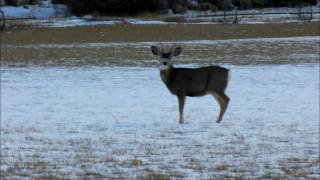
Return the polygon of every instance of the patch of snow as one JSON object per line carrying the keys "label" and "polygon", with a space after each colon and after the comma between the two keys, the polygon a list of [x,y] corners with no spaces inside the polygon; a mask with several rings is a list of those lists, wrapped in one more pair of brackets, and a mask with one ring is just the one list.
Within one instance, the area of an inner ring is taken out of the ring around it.
{"label": "patch of snow", "polygon": [[[1,146],[3,155],[1,159],[1,169],[5,170],[12,163],[33,162],[37,156],[42,161],[51,163],[53,168],[60,168],[54,172],[60,173],[60,169],[69,176],[77,178],[83,169],[114,177],[120,174],[127,179],[137,176],[147,168],[159,172],[169,173],[174,172],[180,173],[187,179],[208,179],[214,177],[238,176],[240,171],[243,177],[254,178],[271,173],[281,173],[283,166],[287,168],[292,162],[285,161],[291,159],[318,161],[319,155],[319,64],[301,65],[236,66],[225,65],[231,70],[232,74],[227,92],[231,99],[228,109],[221,124],[215,123],[219,108],[213,97],[188,98],[185,110],[185,125],[179,125],[177,99],[170,94],[160,79],[158,68],[126,67],[80,67],[76,68],[50,67],[1,68]],[[305,166],[306,176],[320,173],[316,163]],[[214,170],[223,164],[227,164],[227,170]],[[130,165],[131,160],[141,160],[138,166]],[[24,174],[31,175],[32,171],[25,169]]]}
{"label": "patch of snow", "polygon": [[128,23],[137,25],[146,24],[146,25],[149,24],[175,24],[177,23],[172,23],[166,22],[159,20],[150,20],[134,19],[127,19]]}
{"label": "patch of snow", "polygon": [[65,5],[61,4],[52,4],[51,1],[43,1],[44,4],[40,5],[31,5],[15,7],[16,6],[5,6],[1,7],[1,9],[4,13],[7,19],[32,18],[39,19],[45,19],[54,18],[65,17],[68,13],[68,9]]}
{"label": "patch of snow", "polygon": [[122,22],[120,21],[115,20],[99,21],[90,21],[82,19],[78,19],[78,18],[76,19],[62,20],[48,21],[45,23],[42,24],[49,27],[70,27],[83,26],[87,26],[104,25],[112,25],[119,24]]}
{"label": "patch of snow", "polygon": [[[76,18],[78,19],[72,19],[51,21],[47,21],[47,23],[43,23],[41,24],[50,27],[66,27],[85,26],[106,25],[112,25],[125,23],[123,21],[119,20],[102,20],[96,21],[92,20],[80,19]],[[157,24],[171,24],[166,22],[157,20],[149,20],[131,19],[126,19],[125,22],[131,24],[138,25]]]}

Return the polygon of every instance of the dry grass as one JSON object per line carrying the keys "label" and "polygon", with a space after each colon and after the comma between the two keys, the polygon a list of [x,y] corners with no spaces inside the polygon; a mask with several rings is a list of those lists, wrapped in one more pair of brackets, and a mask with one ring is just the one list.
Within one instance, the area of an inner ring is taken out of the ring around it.
{"label": "dry grass", "polygon": [[31,23],[25,20],[9,20],[11,21],[6,21],[6,25],[5,30],[9,31],[14,30],[21,30],[37,28],[43,28],[43,26],[35,23]]}
{"label": "dry grass", "polygon": [[219,164],[221,165],[217,165],[215,168],[216,171],[224,171],[228,170],[229,166],[228,164]]}
{"label": "dry grass", "polygon": [[17,30],[6,30],[1,32],[1,44],[6,45],[11,44],[16,45],[58,43],[78,43],[101,42],[129,42],[152,41],[167,41],[190,40],[199,40],[204,39],[208,40],[225,39],[255,38],[260,37],[281,37],[304,36],[314,36],[319,35],[318,23],[311,23],[309,24],[273,24],[251,25],[233,25],[195,24],[157,25],[137,25],[115,26],[101,26],[83,27],[61,28],[41,28]]}
{"label": "dry grass", "polygon": [[[115,158],[108,159],[107,164],[104,164],[109,171],[97,170],[92,169],[92,165],[96,164],[100,164],[99,158],[93,158],[84,157],[81,161],[77,161],[76,159],[72,158],[65,162],[56,162],[46,161],[40,158],[35,158],[27,160],[19,160],[8,164],[8,162],[1,162],[8,167],[2,170],[1,175],[1,179],[10,179],[14,177],[19,178],[26,177],[30,177],[34,179],[66,179],[70,178],[70,174],[67,174],[62,170],[66,167],[77,167],[78,170],[75,171],[72,177],[85,178],[85,179],[114,178],[125,178],[129,176],[144,180],[148,179],[161,180],[167,180],[172,178],[177,179],[182,179],[185,177],[184,170],[191,170],[198,173],[207,172],[214,173],[210,177],[213,179],[229,178],[236,179],[245,179],[254,177],[257,179],[279,179],[296,178],[317,179],[319,176],[316,169],[319,167],[320,163],[319,159],[304,159],[294,158],[284,159],[278,162],[277,166],[271,166],[266,164],[258,169],[262,170],[263,174],[258,176],[251,173],[250,170],[253,170],[259,166],[262,162],[255,162],[244,167],[231,165],[226,163],[216,164],[206,164],[197,159],[191,158],[185,166],[179,166],[183,169],[176,169],[174,164],[164,164],[158,168],[161,170],[154,170],[152,167],[152,163],[142,163],[142,161],[137,158],[129,160],[120,161]],[[133,170],[133,175],[124,169]],[[84,153],[83,156],[87,156]],[[276,172],[275,169],[279,169]]]}
{"label": "dry grass", "polygon": [[9,167],[5,170],[1,172],[1,179],[6,179],[13,176],[18,177],[31,177],[35,179],[61,179],[61,178],[55,170],[58,167],[52,163],[47,162],[40,159],[35,159],[31,161],[25,161],[15,162],[9,165]]}
{"label": "dry grass", "polygon": [[[68,66],[101,65],[152,66],[156,64],[151,55],[150,50],[141,43],[132,44],[120,43],[122,45],[108,44],[110,42],[134,42],[196,40],[235,39],[263,37],[312,36],[319,34],[319,29],[316,24],[276,24],[254,25],[239,25],[235,26],[223,25],[189,25],[178,24],[176,25],[146,25],[138,26],[132,25],[110,26],[83,27],[71,28],[53,28],[14,30],[8,30],[1,32],[1,64],[10,66],[32,64],[47,66]],[[317,58],[309,58],[309,56],[299,56],[291,57],[292,54],[314,54],[319,46],[313,42],[307,43],[281,43],[249,42],[240,44],[233,43],[233,45],[227,43],[216,45],[210,45],[206,46],[194,44],[182,44],[184,50],[183,55],[176,59],[181,63],[195,63],[194,58],[200,63],[204,64],[219,63],[242,64],[277,64],[309,62],[316,62]],[[89,45],[89,43],[99,43]],[[62,47],[58,46],[62,43]]]}
{"label": "dry grass", "polygon": [[145,172],[139,177],[137,178],[140,180],[170,180],[170,177],[167,175],[157,172],[154,171],[149,169],[145,169]]}
{"label": "dry grass", "polygon": [[142,163],[142,161],[137,159],[134,159],[130,161],[131,166],[140,166]]}
{"label": "dry grass", "polygon": [[171,22],[182,23],[186,22],[186,18],[182,16],[172,16],[170,17],[171,16],[163,18],[163,21],[167,22]]}

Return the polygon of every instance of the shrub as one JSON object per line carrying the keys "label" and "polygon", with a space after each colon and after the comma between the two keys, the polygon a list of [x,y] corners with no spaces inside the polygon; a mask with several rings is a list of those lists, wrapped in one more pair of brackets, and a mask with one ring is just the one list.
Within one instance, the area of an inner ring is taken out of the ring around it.
{"label": "shrub", "polygon": [[252,6],[252,1],[250,0],[241,0],[239,1],[240,3],[239,9],[250,9],[254,6]]}
{"label": "shrub", "polygon": [[[188,8],[193,9],[199,11],[205,11],[210,10],[214,11],[218,9],[225,10],[233,10],[235,6],[241,9],[259,8],[266,7],[282,7],[286,6],[293,7],[298,5],[304,3],[315,5],[317,0],[199,0],[197,4],[193,4],[185,0],[89,0],[52,0],[53,3],[63,3],[67,5],[71,11],[73,13],[77,15],[93,14],[94,12],[98,15],[133,15],[141,13],[147,13],[164,12],[170,7],[174,13],[184,13]],[[27,2],[28,3],[33,0],[6,0],[16,5]],[[34,0],[39,1],[41,0]]]}
{"label": "shrub", "polygon": [[5,0],[5,4],[7,5],[18,6],[22,6],[30,4],[33,5],[39,4],[43,1],[41,0]]}
{"label": "shrub", "polygon": [[264,1],[262,0],[252,0],[252,7],[255,8],[264,8]]}
{"label": "shrub", "polygon": [[172,10],[174,14],[175,13],[181,14],[186,12],[187,8],[187,7],[180,4],[176,4],[172,6]]}
{"label": "shrub", "polygon": [[204,3],[199,3],[199,4],[194,6],[193,9],[197,11],[206,11],[210,10],[215,11],[217,10],[217,7],[212,4],[208,2],[202,2]]}
{"label": "shrub", "polygon": [[264,1],[264,6],[267,7],[296,7],[301,5],[302,4],[316,5],[317,1],[318,0],[271,0],[267,1]]}
{"label": "shrub", "polygon": [[29,0],[29,4],[36,5],[36,4],[40,4],[42,0]]}
{"label": "shrub", "polygon": [[218,6],[218,3],[222,0],[200,0],[197,2],[202,3],[206,2],[210,3],[215,6]]}
{"label": "shrub", "polygon": [[10,5],[17,6],[27,5],[29,2],[29,0],[6,0],[6,4]]}
{"label": "shrub", "polygon": [[227,11],[235,9],[234,8],[234,6],[232,0],[222,0],[224,1],[220,1],[218,4],[219,9],[223,10],[227,10]]}
{"label": "shrub", "polygon": [[52,3],[55,4],[67,4],[68,0],[52,0]]}
{"label": "shrub", "polygon": [[173,13],[185,13],[187,9],[188,4],[187,0],[167,0],[168,4],[168,7],[172,9]]}
{"label": "shrub", "polygon": [[68,6],[72,13],[77,14],[75,15],[93,14],[91,13],[96,12],[101,15],[132,15],[140,13],[161,11],[168,8],[168,1],[166,0],[134,0],[136,1],[128,0],[103,0],[105,1],[97,0],[90,0],[92,1],[84,0],[54,0],[54,3],[59,3],[63,2],[64,3]]}

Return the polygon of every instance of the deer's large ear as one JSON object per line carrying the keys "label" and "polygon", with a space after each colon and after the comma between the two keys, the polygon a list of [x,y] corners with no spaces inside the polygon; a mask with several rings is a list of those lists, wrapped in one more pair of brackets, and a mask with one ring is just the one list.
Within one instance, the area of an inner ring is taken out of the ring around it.
{"label": "deer's large ear", "polygon": [[173,52],[174,57],[175,56],[177,56],[182,52],[182,48],[180,47],[176,47]]}
{"label": "deer's large ear", "polygon": [[159,48],[155,46],[151,46],[151,50],[154,55],[159,55],[160,53]]}

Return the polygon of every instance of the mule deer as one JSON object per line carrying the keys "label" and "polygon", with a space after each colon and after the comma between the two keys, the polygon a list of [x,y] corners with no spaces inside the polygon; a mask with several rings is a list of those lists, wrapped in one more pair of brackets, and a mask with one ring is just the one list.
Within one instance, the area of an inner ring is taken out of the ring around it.
{"label": "mule deer", "polygon": [[226,88],[228,83],[228,69],[222,67],[216,66],[212,66],[196,68],[175,68],[172,63],[171,59],[173,56],[177,56],[181,53],[182,49],[181,47],[177,47],[173,48],[168,52],[164,52],[164,50],[159,48],[155,46],[151,46],[151,50],[153,54],[160,57],[160,77],[171,93],[177,96],[179,104],[179,108],[180,118],[179,122],[180,124],[184,123],[183,111],[185,102],[186,96],[194,97],[198,96],[202,96],[210,94],[216,99],[220,106],[220,113],[216,123],[220,123],[229,103],[230,99],[225,93]]}

